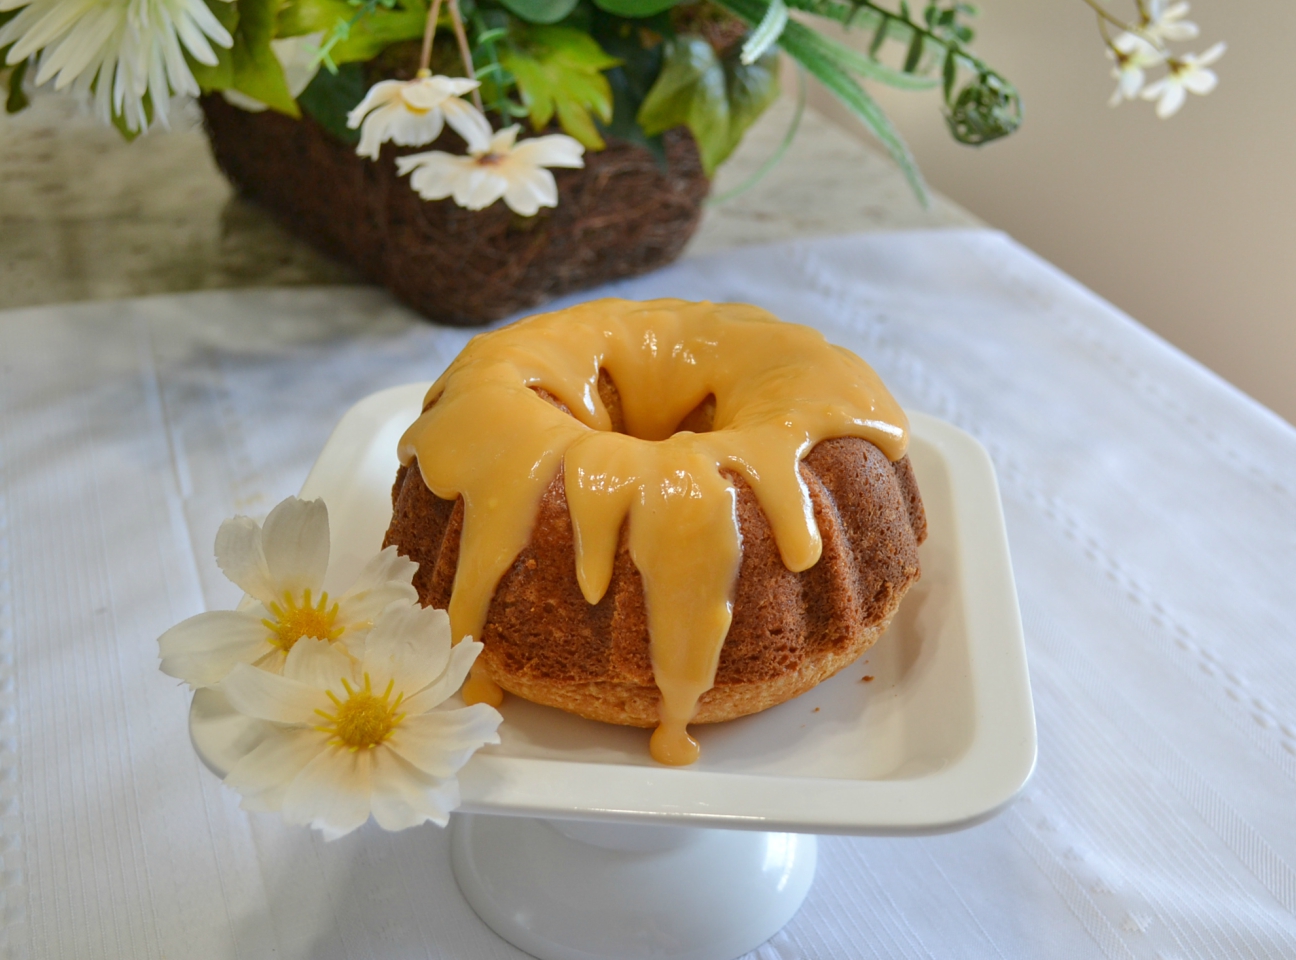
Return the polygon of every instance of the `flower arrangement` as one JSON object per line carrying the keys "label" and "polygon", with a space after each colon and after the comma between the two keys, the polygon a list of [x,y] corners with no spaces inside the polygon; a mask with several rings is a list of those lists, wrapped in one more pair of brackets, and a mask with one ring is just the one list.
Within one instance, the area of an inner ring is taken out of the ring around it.
{"label": "flower arrangement", "polygon": [[[851,110],[895,159],[920,200],[926,191],[907,146],[866,88],[874,83],[911,91],[938,89],[950,133],[961,144],[984,145],[1014,132],[1022,121],[1022,104],[1014,85],[971,51],[973,6],[963,0],[929,0],[919,9],[905,0],[0,0],[0,65],[10,111],[24,106],[28,81],[80,93],[128,137],[167,122],[173,95],[202,95],[217,160],[234,182],[312,242],[349,259],[419,310],[447,322],[480,323],[571,289],[658,266],[677,255],[697,223],[707,182],[779,93],[779,56],[785,54]],[[1170,45],[1198,36],[1185,1],[1133,0],[1133,18],[1123,19],[1098,0],[1082,0],[1093,8],[1118,84],[1112,100],[1154,99],[1161,118],[1178,112],[1187,96],[1212,90],[1222,42],[1199,54],[1173,52]],[[451,204],[476,216],[475,235],[453,216],[388,203],[394,177],[424,205]],[[584,182],[601,184],[571,216],[531,233]],[[652,159],[662,176],[645,167],[631,177],[611,155],[629,145]],[[370,176],[321,157],[328,146],[393,172]],[[297,159],[318,161],[314,173],[257,157],[290,149]],[[434,249],[463,246],[467,238],[485,246],[442,263]],[[822,25],[861,33],[869,42],[852,46],[829,35]],[[295,130],[246,118],[267,115],[306,121]],[[472,259],[495,266],[480,276],[463,274],[456,266]],[[411,243],[426,251],[410,260]],[[1166,72],[1149,84],[1148,70]]]}
{"label": "flower arrangement", "polygon": [[241,794],[244,810],[280,813],[289,824],[316,827],[330,840],[345,835],[372,818],[384,829],[399,830],[429,821],[444,826],[459,802],[456,774],[482,744],[497,743],[501,714],[485,704],[454,708],[444,705],[460,688],[482,646],[468,638],[452,647],[446,611],[420,607],[412,580],[418,566],[388,547],[372,559],[335,601],[323,589],[329,578],[329,522],[325,503],[288,498],[273,509],[262,526],[243,516],[226,521],[218,531],[215,548],[218,566],[246,594],[238,610],[205,612],[176,625],[159,638],[162,671],[197,688],[214,688],[242,716],[251,735],[241,736],[242,755],[225,776],[225,784]]}

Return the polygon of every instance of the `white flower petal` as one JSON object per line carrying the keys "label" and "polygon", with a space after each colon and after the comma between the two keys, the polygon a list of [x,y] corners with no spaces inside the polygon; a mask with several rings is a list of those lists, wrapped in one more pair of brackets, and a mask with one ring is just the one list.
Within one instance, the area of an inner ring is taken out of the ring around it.
{"label": "white flower petal", "polygon": [[559,134],[526,139],[516,146],[512,152],[512,158],[530,166],[580,168],[584,166],[583,155],[585,148],[574,138]]}
{"label": "white flower petal", "polygon": [[1215,73],[1208,69],[1197,69],[1192,71],[1185,73],[1181,79],[1182,86],[1188,91],[1198,95],[1207,95],[1216,88],[1218,80]]}
{"label": "white flower petal", "polygon": [[411,718],[424,713],[438,706],[457,691],[462,685],[473,663],[484,647],[480,644],[466,637],[452,649],[446,670],[438,679],[412,696],[407,696],[402,704],[403,711]]}
{"label": "white flower petal", "polygon": [[459,205],[471,210],[481,210],[491,205],[502,197],[508,186],[508,181],[496,171],[487,168],[473,167],[460,174],[454,183],[453,199]]}
{"label": "white flower petal", "polygon": [[[352,682],[355,678],[352,660],[342,650],[325,640],[304,638],[297,641],[287,655],[282,672],[284,678],[321,690],[332,690],[340,694],[344,689],[341,683],[342,677]],[[319,718],[315,718],[314,722],[319,722]]]}
{"label": "white flower petal", "polygon": [[322,831],[326,840],[336,839],[361,827],[370,815],[372,750],[352,751],[343,747],[331,746],[312,759],[293,781],[284,795],[282,809],[286,822],[298,825],[309,825]]}
{"label": "white flower petal", "polygon": [[454,97],[446,100],[442,107],[447,122],[466,142],[470,153],[483,153],[489,150],[492,137],[492,128],[487,118],[472,105],[464,100]]}
{"label": "white flower petal", "polygon": [[541,168],[510,170],[509,185],[504,195],[505,203],[517,213],[523,216],[533,216],[541,206],[548,207],[556,207],[558,202],[558,190],[553,176],[548,170]]}
{"label": "white flower petal", "polygon": [[500,742],[498,732],[502,717],[498,711],[485,704],[476,704],[468,707],[450,710],[436,710],[416,716],[408,716],[401,722],[385,745],[428,775],[442,779],[454,777],[472,755],[484,744]]}
{"label": "white flower petal", "polygon": [[488,152],[500,155],[506,155],[511,153],[521,128],[520,124],[514,124],[497,132],[491,139]]}
{"label": "white flower petal", "polygon": [[405,829],[430,821],[440,826],[446,826],[450,814],[459,804],[458,782],[453,780],[445,782],[426,776],[389,750],[379,749],[372,752],[372,794],[370,802],[375,821],[385,830],[393,831]]}
{"label": "white flower petal", "polygon": [[272,581],[279,591],[289,591],[295,596],[306,590],[317,592],[321,589],[327,568],[330,548],[328,512],[323,500],[305,501],[291,496],[276,506],[267,517],[262,529],[262,548]]}
{"label": "white flower petal", "polygon": [[269,632],[257,616],[235,611],[212,611],[189,618],[165,632],[158,640],[162,672],[182,680],[194,687],[208,686],[224,679],[237,663],[251,663],[270,650]]}
{"label": "white flower petal", "polygon": [[394,581],[410,584],[419,567],[417,563],[405,556],[401,555],[394,544],[385,548],[366,563],[351,586],[344,595],[343,599]]}
{"label": "white flower petal", "polygon": [[366,639],[362,671],[369,675],[376,689],[384,688],[390,679],[397,678],[401,691],[408,695],[418,692],[442,675],[451,660],[451,637],[447,611],[417,605],[393,604],[384,610]]}
{"label": "white flower petal", "polygon": [[398,97],[402,83],[395,80],[386,80],[378,83],[371,87],[359,104],[347,114],[347,124],[349,128],[354,129],[360,126],[365,117],[372,111]]}
{"label": "white flower petal", "polygon": [[255,748],[236,763],[226,776],[224,783],[242,796],[242,808],[254,812],[276,812],[281,808],[284,795],[292,781],[312,759],[327,749],[327,736],[319,731],[303,728],[275,730]]}
{"label": "white flower petal", "polygon": [[368,631],[386,608],[393,604],[416,605],[418,600],[418,593],[411,584],[394,581],[356,595],[347,595],[339,604],[338,622],[345,625],[343,639],[348,645],[356,640],[358,635]]}
{"label": "white flower petal", "polygon": [[327,710],[333,706],[323,690],[244,664],[237,664],[220,684],[220,689],[234,708],[245,715],[269,721],[314,727],[323,721],[316,710]]}
{"label": "white flower petal", "polygon": [[215,544],[215,555],[217,563],[225,576],[251,596],[264,603],[276,602],[277,594],[262,547],[262,528],[248,517],[237,516],[222,523],[217,533]]}
{"label": "white flower petal", "polygon": [[411,186],[424,200],[439,200],[451,196],[459,179],[472,163],[470,158],[457,157],[440,151],[433,151],[408,157],[398,158],[398,171],[402,174],[412,170]]}
{"label": "white flower petal", "polygon": [[402,146],[419,146],[433,142],[439,137],[444,127],[444,114],[439,108],[419,115],[403,109],[392,114],[386,121],[386,129],[383,138]]}
{"label": "white flower petal", "polygon": [[1159,99],[1156,110],[1157,116],[1164,119],[1174,115],[1181,107],[1185,99],[1185,93],[1183,85],[1177,82],[1169,82],[1165,87]]}
{"label": "white flower petal", "polygon": [[1201,55],[1192,58],[1192,63],[1197,67],[1204,67],[1214,63],[1220,59],[1226,50],[1226,43],[1222,41],[1213,45]]}

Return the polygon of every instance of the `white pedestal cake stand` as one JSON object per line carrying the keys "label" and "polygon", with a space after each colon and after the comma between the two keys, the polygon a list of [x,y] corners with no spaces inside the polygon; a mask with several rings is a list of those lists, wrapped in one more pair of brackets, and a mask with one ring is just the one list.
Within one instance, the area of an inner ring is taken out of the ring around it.
{"label": "white pedestal cake stand", "polygon": [[[816,834],[925,834],[960,829],[988,819],[1009,803],[1031,775],[1037,748],[1021,626],[996,481],[989,458],[974,438],[939,420],[912,413],[911,457],[927,509],[930,536],[922,548],[923,579],[910,591],[889,631],[858,663],[798,698],[755,716],[695,729],[703,758],[691,768],[664,768],[649,760],[647,731],[599,724],[510,697],[503,708],[502,743],[479,752],[461,773],[462,809],[451,821],[454,875],[472,908],[498,934],[541,960],[731,960],[759,946],[797,913],[815,872]],[[379,548],[390,518],[397,440],[419,411],[427,383],[375,393],[352,408],[337,426],[301,491],[304,498],[324,497],[330,511],[335,591]],[[195,749],[214,772],[221,776],[258,733],[213,690],[195,695],[190,726]]]}

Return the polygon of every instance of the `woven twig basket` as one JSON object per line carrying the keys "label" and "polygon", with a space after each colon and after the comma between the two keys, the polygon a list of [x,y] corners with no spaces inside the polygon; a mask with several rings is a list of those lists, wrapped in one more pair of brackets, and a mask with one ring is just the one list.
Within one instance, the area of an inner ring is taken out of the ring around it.
{"label": "woven twig basket", "polygon": [[[560,200],[558,207],[527,219],[513,214],[501,201],[482,211],[467,211],[448,200],[424,202],[395,171],[395,156],[417,151],[385,145],[379,162],[367,161],[308,117],[299,121],[270,111],[252,113],[236,108],[215,95],[200,101],[217,163],[240,192],[269,210],[294,234],[349,264],[431,320],[454,325],[484,324],[562,294],[654,269],[675,260],[697,228],[709,183],[703,174],[695,142],[680,129],[665,134],[665,168],[645,148],[615,139],[601,152],[586,152],[583,170],[555,170]],[[438,143],[424,148],[463,152],[456,134],[446,133]]]}

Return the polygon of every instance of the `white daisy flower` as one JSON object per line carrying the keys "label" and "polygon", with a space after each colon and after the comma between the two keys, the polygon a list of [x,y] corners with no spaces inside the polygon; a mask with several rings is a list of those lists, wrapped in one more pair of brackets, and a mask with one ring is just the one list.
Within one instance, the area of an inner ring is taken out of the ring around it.
{"label": "white daisy flower", "polygon": [[1184,0],[1167,4],[1169,0],[1148,0],[1144,15],[1144,21],[1141,26],[1145,34],[1155,42],[1176,42],[1194,39],[1199,35],[1199,28],[1195,23],[1183,19],[1189,11],[1189,3]]}
{"label": "white daisy flower", "polygon": [[515,145],[520,126],[514,125],[497,133],[488,140],[470,141],[468,157],[433,151],[397,158],[398,172],[402,175],[412,172],[411,185],[426,201],[453,197],[455,203],[470,210],[484,209],[501,198],[515,212],[523,216],[532,216],[542,207],[556,207],[558,200],[556,182],[547,167],[583,168],[583,146],[574,138],[559,134],[530,138]]}
{"label": "white daisy flower", "polygon": [[1123,100],[1135,100],[1146,82],[1145,69],[1159,65],[1165,61],[1165,55],[1145,39],[1125,31],[1115,38],[1107,52],[1108,57],[1116,62],[1111,75],[1118,80],[1118,85],[1109,102],[1110,106],[1118,106]]}
{"label": "white daisy flower", "polygon": [[288,824],[315,826],[331,841],[362,826],[371,814],[383,829],[400,830],[428,821],[444,826],[459,802],[457,773],[476,750],[486,743],[498,743],[499,712],[487,705],[435,710],[459,688],[483,645],[467,639],[452,647],[448,616],[441,610],[396,604],[386,610],[374,626],[358,664],[328,642],[306,638],[292,647],[281,677],[240,663],[219,687],[236,711],[273,724],[264,740],[231,768],[224,782],[242,795],[244,810],[281,812]]}
{"label": "white daisy flower", "polygon": [[12,66],[39,52],[40,56],[35,82],[38,86],[52,79],[56,90],[71,87],[74,92],[92,97],[97,111],[106,121],[119,114],[129,130],[140,131],[150,124],[145,105],[146,96],[155,121],[166,125],[169,99],[175,94],[199,95],[199,88],[185,60],[186,52],[201,64],[214,65],[218,59],[211,46],[232,47],[232,37],[201,0],[0,0],[0,11],[24,8],[0,29],[0,49],[13,43],[6,60]]}
{"label": "white daisy flower", "polygon": [[1156,114],[1163,119],[1174,115],[1182,106],[1186,98],[1186,91],[1205,96],[1216,87],[1218,79],[1214,71],[1207,68],[1221,58],[1226,48],[1225,42],[1219,42],[1200,55],[1189,54],[1167,60],[1167,74],[1144,89],[1141,94],[1145,100],[1158,100]]}
{"label": "white daisy flower", "polygon": [[417,593],[411,582],[418,564],[398,555],[394,546],[386,548],[366,565],[350,588],[335,601],[323,590],[330,554],[328,513],[324,502],[288,498],[271,511],[262,527],[246,516],[224,521],[216,536],[215,550],[218,566],[246,595],[238,610],[206,612],[185,620],[159,637],[162,671],[197,688],[221,682],[237,664],[246,663],[277,673],[282,670],[288,654],[303,637],[339,644],[351,657],[381,612],[394,602],[417,603]]}
{"label": "white daisy flower", "polygon": [[446,122],[468,142],[490,138],[491,128],[489,122],[474,106],[460,97],[480,86],[477,80],[439,76],[422,76],[410,81],[385,80],[375,84],[360,103],[347,116],[348,127],[361,129],[361,140],[356,154],[377,160],[382,143],[390,140],[400,146],[417,146],[432,142],[439,137]]}

